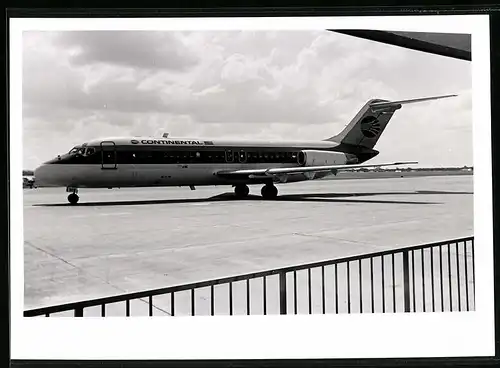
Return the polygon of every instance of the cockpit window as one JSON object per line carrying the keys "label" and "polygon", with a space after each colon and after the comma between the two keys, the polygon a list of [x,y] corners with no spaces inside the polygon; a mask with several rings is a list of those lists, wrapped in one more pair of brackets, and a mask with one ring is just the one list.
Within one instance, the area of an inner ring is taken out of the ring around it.
{"label": "cockpit window", "polygon": [[90,148],[87,148],[86,153],[87,157],[89,155],[91,155],[95,153],[95,149],[91,147],[89,147]]}
{"label": "cockpit window", "polygon": [[69,154],[79,154],[83,155],[85,152],[85,148],[79,147],[77,146],[73,148],[69,151]]}

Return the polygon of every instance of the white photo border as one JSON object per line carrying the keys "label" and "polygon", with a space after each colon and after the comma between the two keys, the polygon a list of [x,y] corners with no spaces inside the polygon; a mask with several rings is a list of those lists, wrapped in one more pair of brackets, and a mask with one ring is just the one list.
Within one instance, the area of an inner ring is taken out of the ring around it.
{"label": "white photo border", "polygon": [[[196,18],[10,18],[10,199],[11,359],[113,359],[122,360],[181,359],[276,359],[387,358],[495,356],[494,329],[493,249],[490,81],[489,15],[419,15],[411,16],[316,17]],[[22,168],[22,32],[29,30],[292,30],[367,29],[418,32],[467,33],[472,35],[473,138],[474,172],[474,222],[476,277],[476,312],[444,313],[311,315],[151,318],[147,317],[121,318],[24,318],[23,213],[23,192],[18,180]]]}

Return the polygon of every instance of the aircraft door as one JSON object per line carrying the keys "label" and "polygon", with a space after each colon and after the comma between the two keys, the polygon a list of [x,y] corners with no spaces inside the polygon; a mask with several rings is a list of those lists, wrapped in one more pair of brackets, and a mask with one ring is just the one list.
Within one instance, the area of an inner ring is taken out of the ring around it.
{"label": "aircraft door", "polygon": [[117,169],[117,161],[116,146],[113,141],[103,141],[100,143],[101,151],[101,169]]}
{"label": "aircraft door", "polygon": [[225,153],[226,162],[231,163],[229,162],[233,162],[234,159],[233,155],[233,151],[231,150],[226,150]]}

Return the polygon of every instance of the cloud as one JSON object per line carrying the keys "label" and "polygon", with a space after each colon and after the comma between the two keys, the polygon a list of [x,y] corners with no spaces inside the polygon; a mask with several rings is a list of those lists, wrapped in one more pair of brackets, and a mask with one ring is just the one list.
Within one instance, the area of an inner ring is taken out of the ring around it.
{"label": "cloud", "polygon": [[[381,151],[380,159],[415,159],[437,165],[472,164],[472,150],[468,148],[460,151],[459,147],[471,147],[471,78],[470,63],[324,31],[240,32],[70,32],[28,32],[23,37],[23,119],[25,166],[29,168],[88,139],[116,135],[159,135],[166,131],[175,136],[189,137],[283,139],[324,139],[339,132],[370,98],[403,99],[453,93],[460,93],[459,98],[406,106],[397,112],[376,148]],[[45,154],[39,154],[42,146],[51,148]],[[419,143],[410,137],[420,137]]]}
{"label": "cloud", "polygon": [[96,63],[104,63],[128,67],[158,70],[165,69],[179,71],[186,71],[198,62],[197,57],[183,45],[182,41],[169,32],[136,31],[69,31],[59,33],[55,41],[59,46],[71,48],[76,51],[70,58],[70,62],[75,65],[86,65]]}

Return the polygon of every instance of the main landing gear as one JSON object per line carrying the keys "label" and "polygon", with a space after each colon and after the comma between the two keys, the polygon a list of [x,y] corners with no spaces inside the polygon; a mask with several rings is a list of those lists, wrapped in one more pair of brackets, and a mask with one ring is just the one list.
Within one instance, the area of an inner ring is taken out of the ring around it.
{"label": "main landing gear", "polygon": [[237,184],[239,185],[235,185],[234,189],[235,195],[238,198],[242,198],[247,197],[249,193],[249,189],[247,185],[243,184]]}
{"label": "main landing gear", "polygon": [[68,199],[69,203],[73,205],[77,204],[78,200],[79,200],[79,196],[77,195],[78,191],[78,189],[76,188],[67,188],[67,191],[72,191],[72,193],[68,195]]}
{"label": "main landing gear", "polygon": [[[277,197],[278,193],[278,189],[272,184],[266,184],[261,190],[261,194],[264,199],[274,199]],[[236,198],[243,198],[247,197],[249,193],[249,189],[247,185],[243,184],[239,184],[234,186],[234,190]]]}
{"label": "main landing gear", "polygon": [[261,194],[264,199],[274,199],[277,197],[278,193],[278,189],[272,184],[266,184],[261,190]]}

